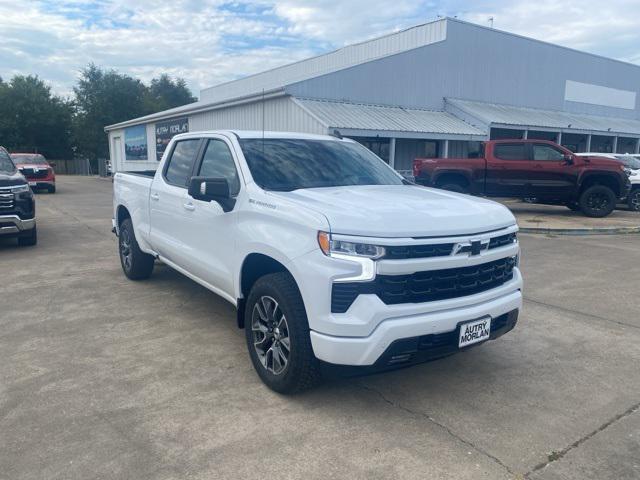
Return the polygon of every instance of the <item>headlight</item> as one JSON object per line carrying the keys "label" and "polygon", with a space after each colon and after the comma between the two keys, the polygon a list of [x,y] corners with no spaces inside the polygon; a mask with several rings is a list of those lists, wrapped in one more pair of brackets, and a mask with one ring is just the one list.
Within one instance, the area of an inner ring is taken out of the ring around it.
{"label": "headlight", "polygon": [[634,172],[630,169],[628,168],[624,168],[624,171],[628,177],[631,177],[632,176]]}
{"label": "headlight", "polygon": [[318,232],[318,242],[321,249],[325,255],[332,256],[332,254],[373,259],[378,259],[384,256],[386,252],[384,247],[365,243],[358,243],[332,239],[330,234],[326,232]]}
{"label": "headlight", "polygon": [[28,184],[24,184],[24,185],[13,186],[11,189],[11,192],[16,193],[20,193],[30,191],[30,188]]}

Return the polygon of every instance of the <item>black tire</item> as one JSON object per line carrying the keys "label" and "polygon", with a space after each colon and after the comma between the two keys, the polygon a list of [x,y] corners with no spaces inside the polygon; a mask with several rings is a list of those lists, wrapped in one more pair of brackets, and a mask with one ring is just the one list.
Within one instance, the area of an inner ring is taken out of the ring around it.
{"label": "black tire", "polygon": [[464,186],[458,183],[446,183],[444,184],[439,186],[438,188],[448,191],[465,194],[468,193],[468,189]]}
{"label": "black tire", "polygon": [[35,225],[29,232],[28,234],[24,234],[18,237],[18,246],[35,246],[37,243],[37,229]]}
{"label": "black tire", "polygon": [[118,236],[119,256],[124,274],[131,280],[140,280],[148,278],[152,273],[154,265],[154,257],[141,251],[135,237],[134,231],[131,219],[127,218],[121,223]]}
{"label": "black tire", "polygon": [[[294,279],[286,271],[263,276],[256,281],[249,294],[245,308],[245,336],[251,360],[256,371],[261,379],[270,389],[283,394],[294,394],[308,389],[316,385],[321,378],[318,361],[313,353],[307,316],[302,298]],[[286,356],[287,345],[290,350]]]}
{"label": "black tire", "polygon": [[630,210],[635,211],[640,211],[640,188],[634,188],[629,194],[627,200],[628,206]]}
{"label": "black tire", "polygon": [[53,194],[56,192],[56,187],[55,185],[51,185],[47,187],[48,193]]}
{"label": "black tire", "polygon": [[579,200],[580,208],[584,215],[589,217],[600,218],[608,216],[616,207],[617,199],[615,194],[610,187],[602,185],[593,185],[593,186],[586,188],[582,193]]}
{"label": "black tire", "polygon": [[575,212],[581,211],[581,208],[578,202],[570,202],[566,204],[567,208],[568,208],[573,211],[577,211]]}

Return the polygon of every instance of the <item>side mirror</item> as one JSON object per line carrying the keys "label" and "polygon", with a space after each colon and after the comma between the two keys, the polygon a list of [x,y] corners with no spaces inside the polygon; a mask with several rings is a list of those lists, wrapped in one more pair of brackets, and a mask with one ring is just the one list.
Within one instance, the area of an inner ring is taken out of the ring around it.
{"label": "side mirror", "polygon": [[56,167],[56,163],[54,162],[48,162],[49,166],[53,168]]}
{"label": "side mirror", "polygon": [[571,165],[574,163],[573,156],[574,155],[569,154],[565,154],[564,157],[564,161],[567,165]]}
{"label": "side mirror", "polygon": [[189,185],[188,194],[196,200],[208,202],[214,201],[220,204],[225,212],[232,210],[236,200],[231,197],[228,180],[224,178],[200,177],[192,177]]}

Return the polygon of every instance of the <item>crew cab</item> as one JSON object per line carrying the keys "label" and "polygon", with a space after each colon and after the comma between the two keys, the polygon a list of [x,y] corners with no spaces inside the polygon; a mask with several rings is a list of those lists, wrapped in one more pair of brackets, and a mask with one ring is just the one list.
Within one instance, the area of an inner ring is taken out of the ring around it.
{"label": "crew cab", "polygon": [[476,158],[418,158],[414,160],[413,171],[416,183],[457,192],[492,197],[516,197],[534,199],[539,203],[562,204],[591,217],[604,217],[611,213],[619,200],[625,198],[630,187],[629,176],[620,162],[600,156],[577,156],[569,150],[553,142],[540,140],[491,140],[483,143],[480,155]]}
{"label": "crew cab", "polygon": [[56,189],[55,175],[54,168],[55,164],[48,162],[44,156],[40,154],[22,153],[12,153],[11,157],[14,162],[20,171],[25,177],[33,190],[45,189],[50,193],[55,193]]}
{"label": "crew cab", "polygon": [[113,228],[118,237],[119,255],[124,274],[133,281],[148,278],[157,259],[227,300],[237,308],[237,325],[244,329],[250,357],[259,376],[271,389],[288,394],[310,387],[325,374],[358,374],[397,368],[449,355],[503,335],[515,326],[522,301],[516,221],[508,209],[493,201],[422,187],[407,181],[366,148],[351,140],[329,136],[274,132],[217,131],[180,134],[172,138],[156,172],[114,174]]}
{"label": "crew cab", "polygon": [[20,246],[31,246],[37,244],[37,234],[35,212],[35,203],[33,195],[27,181],[17,168],[4,148],[0,147],[0,237],[16,237]]}

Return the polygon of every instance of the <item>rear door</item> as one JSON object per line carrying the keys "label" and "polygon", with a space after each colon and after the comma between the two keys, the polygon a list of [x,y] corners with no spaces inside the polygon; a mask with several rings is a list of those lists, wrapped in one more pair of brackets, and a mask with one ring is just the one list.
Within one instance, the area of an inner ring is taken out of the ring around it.
{"label": "rear door", "polygon": [[156,251],[163,257],[181,267],[186,268],[190,258],[195,254],[189,240],[192,223],[189,219],[193,212],[193,204],[187,193],[188,184],[193,174],[194,166],[202,144],[202,139],[186,139],[178,141],[174,144],[160,175],[156,175],[150,189],[150,235],[151,243]]}
{"label": "rear door", "polygon": [[576,181],[574,177],[575,169],[565,159],[565,152],[559,148],[549,144],[543,143],[531,143],[533,172],[530,178],[530,188],[532,192],[532,196],[539,198],[558,199],[565,199],[572,195]]}
{"label": "rear door", "polygon": [[485,187],[487,195],[496,196],[522,196],[531,167],[529,153],[526,143],[514,141],[515,142],[496,143],[492,145],[492,148],[487,148],[486,157],[486,180]]}

